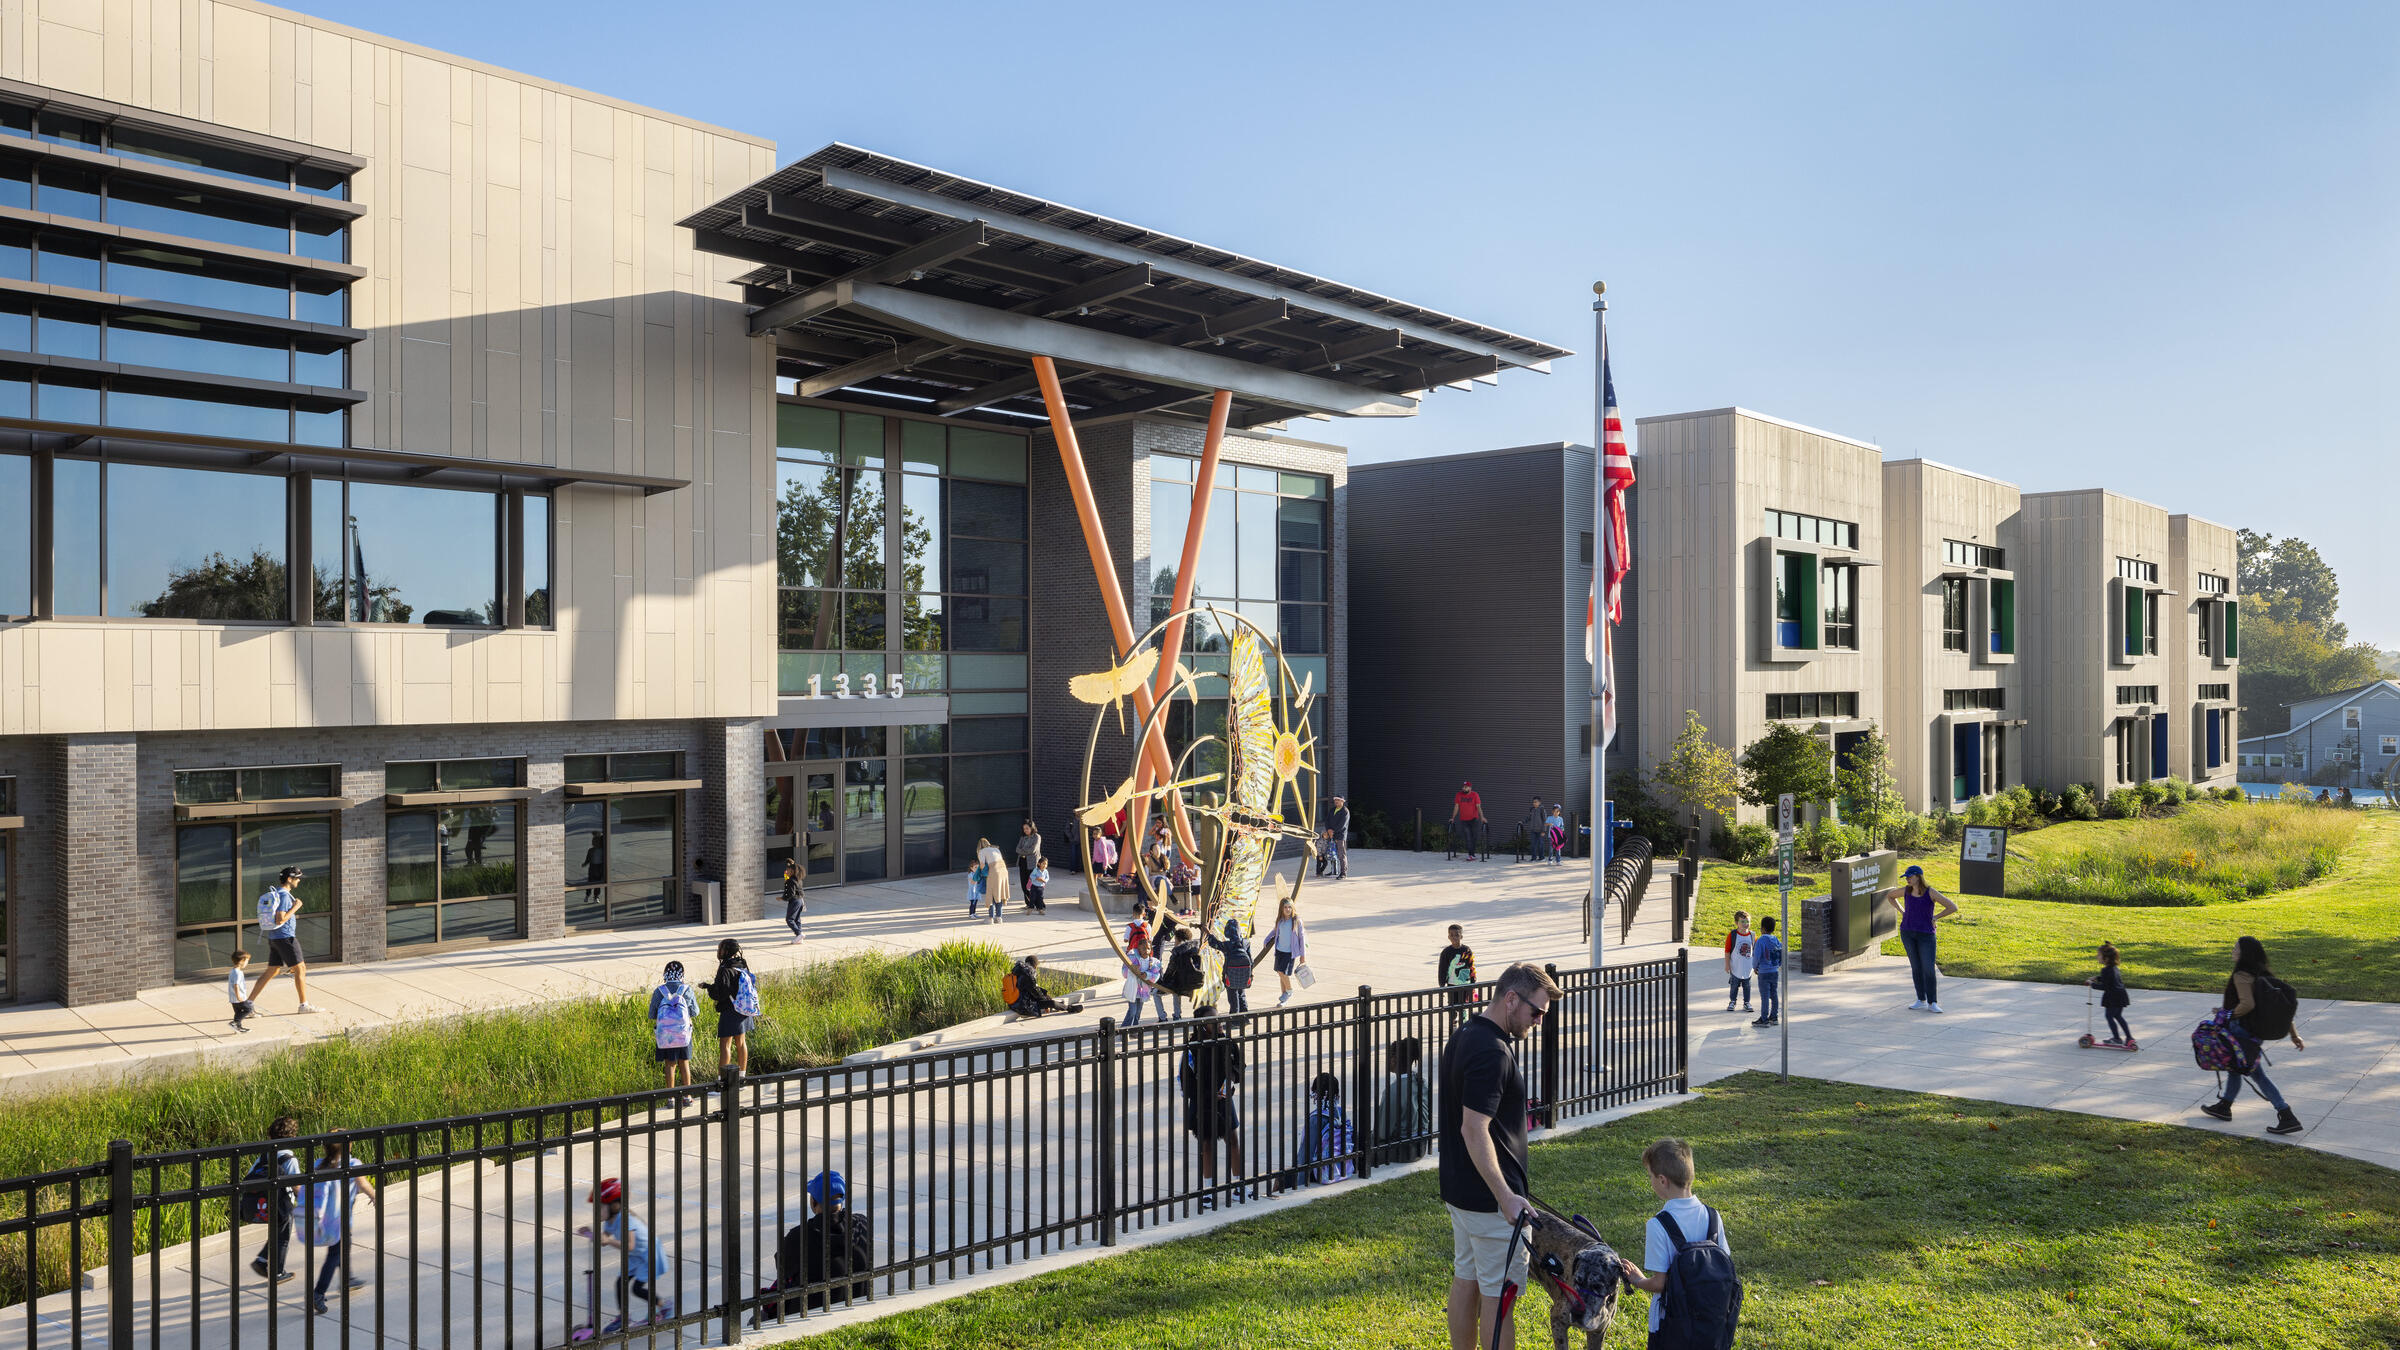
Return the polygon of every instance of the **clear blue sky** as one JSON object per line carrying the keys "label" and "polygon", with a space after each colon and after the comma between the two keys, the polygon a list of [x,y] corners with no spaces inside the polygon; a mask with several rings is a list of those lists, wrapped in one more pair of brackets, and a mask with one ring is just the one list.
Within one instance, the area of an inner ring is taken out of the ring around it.
{"label": "clear blue sky", "polygon": [[[786,161],[838,139],[1125,218],[1589,352],[1589,282],[1608,280],[1619,396],[1629,418],[1734,403],[2010,479],[2029,490],[2105,486],[2227,523],[2310,539],[2337,567],[2353,637],[2400,648],[2400,451],[2390,399],[2400,367],[2400,8],[2382,4],[2245,7],[2215,4],[1559,5],[704,4],[687,11],[620,3],[300,0],[327,17],[775,139]],[[1437,396],[1410,422],[1295,425],[1374,460],[1591,436],[1587,356],[1554,372]]]}

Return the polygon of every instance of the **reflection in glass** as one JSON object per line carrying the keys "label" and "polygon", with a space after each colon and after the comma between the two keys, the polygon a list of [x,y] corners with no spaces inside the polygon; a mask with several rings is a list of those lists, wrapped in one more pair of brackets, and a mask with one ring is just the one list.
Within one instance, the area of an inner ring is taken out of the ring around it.
{"label": "reflection in glass", "polygon": [[100,521],[100,467],[97,461],[55,459],[52,476],[54,531],[52,543],[54,612],[62,615],[95,616],[101,614]]}
{"label": "reflection in glass", "polygon": [[1275,598],[1277,554],[1277,499],[1270,497],[1246,493],[1238,495],[1236,546],[1238,558],[1238,597],[1247,600],[1271,600]]}
{"label": "reflection in glass", "polygon": [[1281,544],[1287,547],[1326,549],[1325,502],[1285,500],[1279,504],[1278,513]]}
{"label": "reflection in glass", "polygon": [[1314,551],[1287,549],[1281,553],[1281,573],[1279,598],[1287,602],[1320,602],[1326,600],[1326,554]]}
{"label": "reflection in glass", "polygon": [[[24,615],[32,612],[31,568],[31,458],[19,455],[0,455],[0,615]],[[5,931],[0,929],[0,942],[5,940]]]}
{"label": "reflection in glass", "polygon": [[564,854],[566,883],[571,886],[594,885],[606,880],[607,864],[607,848],[605,835],[606,802],[587,800],[569,800],[566,807],[564,832],[566,845]]}
{"label": "reflection in glass", "polygon": [[531,627],[549,627],[553,624],[551,592],[552,541],[549,497],[528,494],[523,500],[523,538],[524,542],[523,583],[525,590],[525,621]]}
{"label": "reflection in glass", "polygon": [[1196,563],[1195,597],[1231,599],[1236,595],[1235,543],[1237,518],[1236,493],[1229,489],[1214,489],[1210,506],[1213,527],[1204,533]]}
{"label": "reflection in glass", "polygon": [[[386,893],[387,904],[402,905],[438,899],[440,851],[437,820],[435,813],[404,812],[388,815],[386,825],[387,882]],[[433,930],[428,926],[423,941],[434,941]],[[387,941],[397,941],[387,930]]]}
{"label": "reflection in glass", "polygon": [[882,651],[885,645],[886,617],[886,597],[880,593],[865,594],[853,593],[846,597],[843,647],[852,651]]}
{"label": "reflection in glass", "polygon": [[1290,655],[1327,653],[1326,607],[1322,605],[1286,605],[1280,607],[1280,640],[1284,652]]}
{"label": "reflection in glass", "polygon": [[950,590],[959,593],[1008,595],[1026,595],[1025,545],[1021,543],[962,538],[953,541],[950,562]]}
{"label": "reflection in glass", "polygon": [[518,850],[517,805],[512,802],[492,802],[445,809],[438,814],[441,849],[441,894],[445,899],[480,896],[515,895],[518,885]]}
{"label": "reflection in glass", "polygon": [[673,798],[662,794],[611,798],[610,802],[609,877],[613,881],[669,877],[676,871]]}
{"label": "reflection in glass", "polygon": [[1155,482],[1151,486],[1151,554],[1152,594],[1171,598],[1187,535],[1192,494],[1188,484]]}
{"label": "reflection in glass", "polygon": [[[133,228],[280,253],[290,252],[288,214],[284,209],[206,193],[187,187],[157,185],[121,176],[110,186],[107,218],[113,223]],[[51,173],[44,171],[45,196]]]}
{"label": "reflection in glass", "polygon": [[974,596],[950,596],[946,603],[950,645],[954,651],[1025,651],[1025,601],[1021,599]]}
{"label": "reflection in glass", "polygon": [[886,760],[854,761],[845,765],[843,828],[844,856],[844,881],[881,880],[887,875],[887,852],[884,823],[886,818]]}
{"label": "reflection in glass", "polygon": [[951,794],[954,808],[963,811],[977,811],[1025,808],[1028,797],[1028,756],[1021,754],[958,756],[952,760]]}
{"label": "reflection in glass", "polygon": [[[291,317],[291,292],[283,275],[266,269],[244,268],[162,248],[119,248],[109,254],[105,284],[97,288],[131,296],[282,318]],[[43,242],[45,279],[51,271],[51,239]]]}
{"label": "reflection in glass", "polygon": [[1020,484],[1027,481],[1027,439],[1023,436],[952,424],[949,430],[950,473],[964,477],[990,479]]}
{"label": "reflection in glass", "polygon": [[[1022,717],[979,717],[959,719],[952,724],[951,733],[954,751],[964,753],[1026,750],[1028,742],[1028,721]],[[1188,709],[1188,704],[1177,707]]]}
{"label": "reflection in glass", "polygon": [[1026,494],[1024,488],[994,484],[953,481],[948,482],[949,529],[953,536],[1022,540],[1026,538]]}
{"label": "reflection in glass", "polygon": [[[941,480],[915,475],[902,476],[902,566],[901,589],[916,592],[940,590],[942,583],[942,545]],[[926,424],[912,422],[905,425],[912,428]]]}
{"label": "reflection in glass", "polygon": [[909,876],[944,871],[948,864],[947,807],[948,760],[938,758],[905,760],[902,789],[903,869]]}
{"label": "reflection in glass", "polygon": [[221,824],[186,825],[178,829],[177,882],[177,920],[181,925],[231,921],[239,915],[234,899],[234,826]]}
{"label": "reflection in glass", "polygon": [[286,343],[280,338],[249,334],[182,317],[129,314],[111,317],[107,335],[108,359],[122,363],[281,382],[290,376],[290,360]]}
{"label": "reflection in glass", "polygon": [[186,432],[244,440],[287,441],[293,436],[290,404],[242,397],[208,397],[120,383],[109,389],[104,422],[110,426]]}
{"label": "reflection in glass", "polygon": [[349,485],[348,580],[351,619],[362,622],[498,626],[502,616],[498,596],[497,501],[496,494],[354,482]]}
{"label": "reflection in glass", "polygon": [[344,557],[347,535],[344,524],[344,486],[340,481],[320,478],[310,483],[311,559],[315,619],[336,622],[344,617]]}
{"label": "reflection in glass", "polygon": [[278,620],[287,617],[285,481],[274,477],[145,465],[113,464],[107,467],[107,545],[108,613],[112,616],[164,617],[209,620]]}

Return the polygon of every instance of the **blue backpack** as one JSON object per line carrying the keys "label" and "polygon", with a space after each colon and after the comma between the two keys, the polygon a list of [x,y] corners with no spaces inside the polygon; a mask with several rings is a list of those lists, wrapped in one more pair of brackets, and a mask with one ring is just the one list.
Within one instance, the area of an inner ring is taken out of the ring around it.
{"label": "blue backpack", "polygon": [[660,1049],[688,1048],[692,1040],[694,1012],[688,987],[678,982],[662,985],[660,991],[666,996],[659,1001],[654,1031],[654,1045]]}
{"label": "blue backpack", "polygon": [[1676,1249],[1665,1270],[1664,1313],[1650,1344],[1670,1350],[1732,1350],[1742,1301],[1742,1291],[1730,1254],[1721,1244],[1721,1218],[1713,1208],[1707,1208],[1708,1228],[1701,1242],[1688,1242],[1672,1217],[1663,1209],[1655,1216]]}
{"label": "blue backpack", "polygon": [[755,1017],[760,1014],[761,1008],[756,982],[751,972],[746,968],[736,968],[734,989],[731,1001],[734,1010],[744,1017]]}

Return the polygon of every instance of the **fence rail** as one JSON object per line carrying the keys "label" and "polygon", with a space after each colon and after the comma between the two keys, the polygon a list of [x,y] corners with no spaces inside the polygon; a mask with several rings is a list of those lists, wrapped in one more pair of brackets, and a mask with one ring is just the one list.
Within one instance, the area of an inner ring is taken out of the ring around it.
{"label": "fence rail", "polygon": [[[106,1339],[112,1350],[461,1346],[540,1350],[573,1344],[737,1344],[748,1330],[1096,1243],[1284,1190],[1368,1175],[1434,1150],[1438,1060],[1450,1034],[1490,992],[1490,984],[1355,997],[1208,1019],[1088,1027],[1036,1038],[752,1078],[730,1069],[704,1091],[658,1090],[453,1119],[143,1156],[112,1143],[105,1163],[0,1181],[0,1283],[17,1302],[0,1311],[0,1349],[65,1350]],[[1688,1087],[1684,957],[1554,974],[1563,993],[1519,1052],[1536,1122],[1548,1124]],[[847,1207],[810,1212],[808,1180],[829,1170],[845,1177]],[[620,1182],[634,1231],[588,1198],[603,1177]]]}

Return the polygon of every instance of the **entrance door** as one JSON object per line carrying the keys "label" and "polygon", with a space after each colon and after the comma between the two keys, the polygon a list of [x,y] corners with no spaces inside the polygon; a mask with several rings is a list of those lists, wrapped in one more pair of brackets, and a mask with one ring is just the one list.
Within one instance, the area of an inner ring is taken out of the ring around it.
{"label": "entrance door", "polygon": [[621,927],[669,921],[679,916],[680,811],[675,793],[661,793],[573,799],[566,804],[565,833],[568,860],[564,915],[568,928]]}
{"label": "entrance door", "polygon": [[843,882],[843,805],[839,787],[844,767],[838,763],[771,763],[768,780],[766,834],[769,888],[779,887],[785,860],[801,859],[804,884],[810,889]]}
{"label": "entrance door", "polygon": [[1953,770],[1952,801],[1965,801],[1979,794],[1983,780],[1982,759],[1983,723],[1962,723],[1953,728]]}
{"label": "entrance door", "polygon": [[2152,715],[2152,765],[2150,777],[2154,779],[2162,779],[2170,776],[2169,729],[2169,718],[2162,713]]}
{"label": "entrance door", "polygon": [[839,773],[838,765],[809,769],[792,780],[805,786],[800,794],[805,812],[804,828],[807,885],[838,884],[843,880],[841,870],[841,816],[836,785]]}

